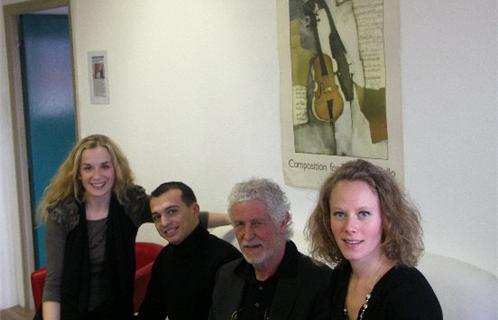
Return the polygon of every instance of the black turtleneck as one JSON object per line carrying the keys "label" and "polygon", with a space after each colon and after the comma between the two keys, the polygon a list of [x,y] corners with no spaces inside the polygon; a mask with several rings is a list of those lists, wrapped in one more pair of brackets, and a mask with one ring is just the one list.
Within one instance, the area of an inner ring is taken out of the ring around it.
{"label": "black turtleneck", "polygon": [[168,244],[158,256],[152,269],[152,274],[146,294],[139,313],[139,319],[165,319],[167,315],[171,320],[185,320],[192,319],[198,320],[207,319],[211,301],[211,297],[214,285],[215,274],[220,266],[227,262],[240,257],[240,252],[230,244],[212,235],[199,224],[190,235],[181,243],[177,245]]}

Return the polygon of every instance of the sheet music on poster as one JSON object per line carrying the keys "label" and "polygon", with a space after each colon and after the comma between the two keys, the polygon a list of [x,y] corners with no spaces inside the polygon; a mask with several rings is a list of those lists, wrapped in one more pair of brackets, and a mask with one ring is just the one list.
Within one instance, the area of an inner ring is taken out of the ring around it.
{"label": "sheet music on poster", "polygon": [[277,26],[280,72],[280,100],[282,143],[282,158],[285,183],[292,186],[318,189],[326,177],[344,162],[359,158],[367,160],[388,169],[400,183],[404,184],[400,71],[399,0],[277,0]]}
{"label": "sheet music on poster", "polygon": [[106,51],[96,51],[92,52],[88,52],[89,71],[90,87],[90,100],[92,104],[109,104],[110,102],[109,96],[108,73],[109,71],[107,61],[107,55]]}

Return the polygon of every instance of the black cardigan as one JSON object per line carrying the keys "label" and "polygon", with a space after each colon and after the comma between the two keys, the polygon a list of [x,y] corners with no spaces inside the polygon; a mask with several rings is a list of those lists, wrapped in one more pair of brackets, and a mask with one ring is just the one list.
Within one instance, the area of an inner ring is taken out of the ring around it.
{"label": "black cardigan", "polygon": [[[430,285],[420,271],[415,268],[409,267],[405,265],[398,265],[389,270],[377,283],[374,287],[371,293],[367,308],[363,316],[363,320],[373,319],[414,320],[438,320],[442,319],[442,313],[440,305],[436,296]],[[349,263],[343,262],[333,270],[332,279],[333,296],[332,299],[332,319],[346,319],[344,312],[345,301],[351,272],[351,267]]]}
{"label": "black cardigan", "polygon": [[[104,294],[107,298],[106,303],[99,307],[99,314],[106,319],[127,319],[131,317],[133,312],[133,292],[135,269],[135,240],[138,229],[142,223],[151,221],[147,198],[143,188],[136,186],[127,190],[127,199],[121,205],[113,194],[111,200],[107,222],[106,245],[104,263],[104,271],[108,280]],[[79,204],[71,198],[60,202],[48,209],[49,213],[48,218],[60,223],[66,231],[66,246],[65,244],[61,288],[61,319],[88,319],[89,315],[88,311],[89,281],[90,277],[89,270],[89,252],[87,227],[84,204]],[[42,311],[40,309],[34,319],[41,318]]]}

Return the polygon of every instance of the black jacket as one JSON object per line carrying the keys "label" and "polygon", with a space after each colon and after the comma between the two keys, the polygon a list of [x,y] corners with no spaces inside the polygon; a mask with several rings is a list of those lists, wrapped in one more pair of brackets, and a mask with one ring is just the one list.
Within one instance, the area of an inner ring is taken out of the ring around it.
{"label": "black jacket", "polygon": [[[330,320],[330,285],[331,269],[324,265],[318,265],[315,261],[299,252],[293,242],[287,241],[285,256],[289,254],[291,271],[284,276],[279,277],[271,305],[269,318],[273,320]],[[213,294],[213,303],[209,318],[211,320],[223,320],[230,319],[233,312],[239,309],[245,290],[245,280],[236,271],[240,264],[245,262],[240,258],[223,266],[217,275],[215,288]]]}

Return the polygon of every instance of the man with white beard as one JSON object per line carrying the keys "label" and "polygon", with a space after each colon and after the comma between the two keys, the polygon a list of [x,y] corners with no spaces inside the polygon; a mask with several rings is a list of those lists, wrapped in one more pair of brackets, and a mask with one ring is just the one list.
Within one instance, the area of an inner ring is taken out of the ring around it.
{"label": "man with white beard", "polygon": [[238,319],[264,320],[269,319],[311,319],[315,320],[330,319],[330,281],[331,269],[324,265],[319,265],[309,257],[300,253],[293,242],[289,240],[291,220],[288,201],[284,193],[276,183],[266,179],[252,179],[235,185],[228,199],[229,205],[228,211],[240,249],[244,257],[228,263],[221,267],[216,279],[210,316],[211,320]]}

